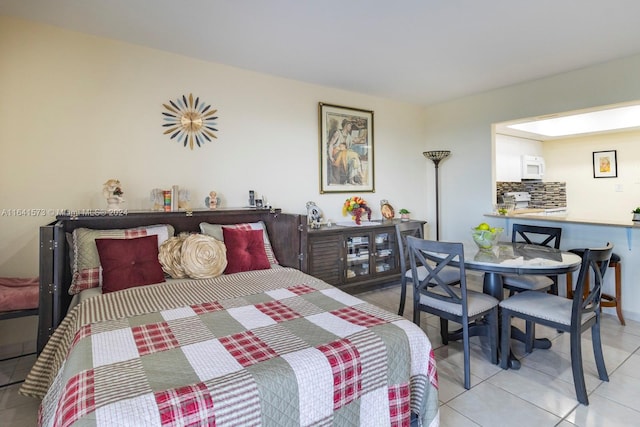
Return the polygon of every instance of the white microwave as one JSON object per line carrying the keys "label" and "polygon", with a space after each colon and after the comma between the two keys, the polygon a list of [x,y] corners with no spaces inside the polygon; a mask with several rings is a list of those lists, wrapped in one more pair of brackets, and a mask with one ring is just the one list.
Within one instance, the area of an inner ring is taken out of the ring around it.
{"label": "white microwave", "polygon": [[522,158],[522,164],[521,179],[526,180],[539,180],[543,179],[545,171],[545,163],[544,158],[539,156],[523,155]]}

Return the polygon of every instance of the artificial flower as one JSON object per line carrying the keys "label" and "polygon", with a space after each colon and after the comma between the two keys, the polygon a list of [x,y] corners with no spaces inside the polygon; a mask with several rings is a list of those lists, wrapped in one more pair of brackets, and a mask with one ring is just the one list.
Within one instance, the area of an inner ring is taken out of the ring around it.
{"label": "artificial flower", "polygon": [[353,196],[345,200],[342,209],[343,216],[347,216],[348,213],[351,213],[352,218],[359,226],[361,223],[361,215],[365,212],[367,212],[368,219],[370,222],[372,211],[368,206],[366,200],[358,196]]}

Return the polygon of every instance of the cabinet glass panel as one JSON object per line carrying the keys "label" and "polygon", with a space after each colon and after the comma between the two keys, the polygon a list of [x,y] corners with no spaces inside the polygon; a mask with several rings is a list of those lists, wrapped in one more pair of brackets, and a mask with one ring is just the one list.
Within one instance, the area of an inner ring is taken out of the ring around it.
{"label": "cabinet glass panel", "polygon": [[384,273],[396,269],[395,239],[395,234],[388,232],[375,233],[375,273]]}
{"label": "cabinet glass panel", "polygon": [[356,235],[347,237],[347,269],[346,274],[347,280],[361,276],[368,275],[370,272],[370,244],[368,235]]}

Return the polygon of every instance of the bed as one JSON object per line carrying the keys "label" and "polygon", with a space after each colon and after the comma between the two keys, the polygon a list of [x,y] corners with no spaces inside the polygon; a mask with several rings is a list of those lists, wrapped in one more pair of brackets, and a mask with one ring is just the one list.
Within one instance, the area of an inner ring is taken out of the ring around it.
{"label": "bed", "polygon": [[[51,273],[40,280],[43,287],[53,291],[41,301],[41,312],[52,315],[41,320],[40,356],[19,392],[42,399],[38,421],[44,426],[179,425],[409,425],[411,420],[419,425],[436,426],[439,422],[436,366],[430,342],[421,329],[405,319],[367,303],[299,270],[305,247],[305,217],[268,210],[231,210],[182,213],[143,213],[111,218],[62,217],[40,233],[44,238],[41,271]],[[72,304],[68,291],[74,279],[69,235],[77,229],[118,229],[169,223],[176,233],[201,231],[202,222],[229,226],[258,221],[264,223],[276,262],[263,269],[240,271],[203,279],[183,278],[93,295]]]}

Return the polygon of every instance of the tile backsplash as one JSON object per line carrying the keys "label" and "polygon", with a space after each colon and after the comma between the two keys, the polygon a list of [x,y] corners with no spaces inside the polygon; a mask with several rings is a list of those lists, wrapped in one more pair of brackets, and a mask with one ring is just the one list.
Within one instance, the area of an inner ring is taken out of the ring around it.
{"label": "tile backsplash", "polygon": [[496,198],[497,203],[501,201],[503,193],[508,192],[520,192],[525,191],[531,193],[531,200],[529,206],[532,208],[540,208],[547,209],[567,206],[566,201],[566,182],[496,182],[497,191]]}

